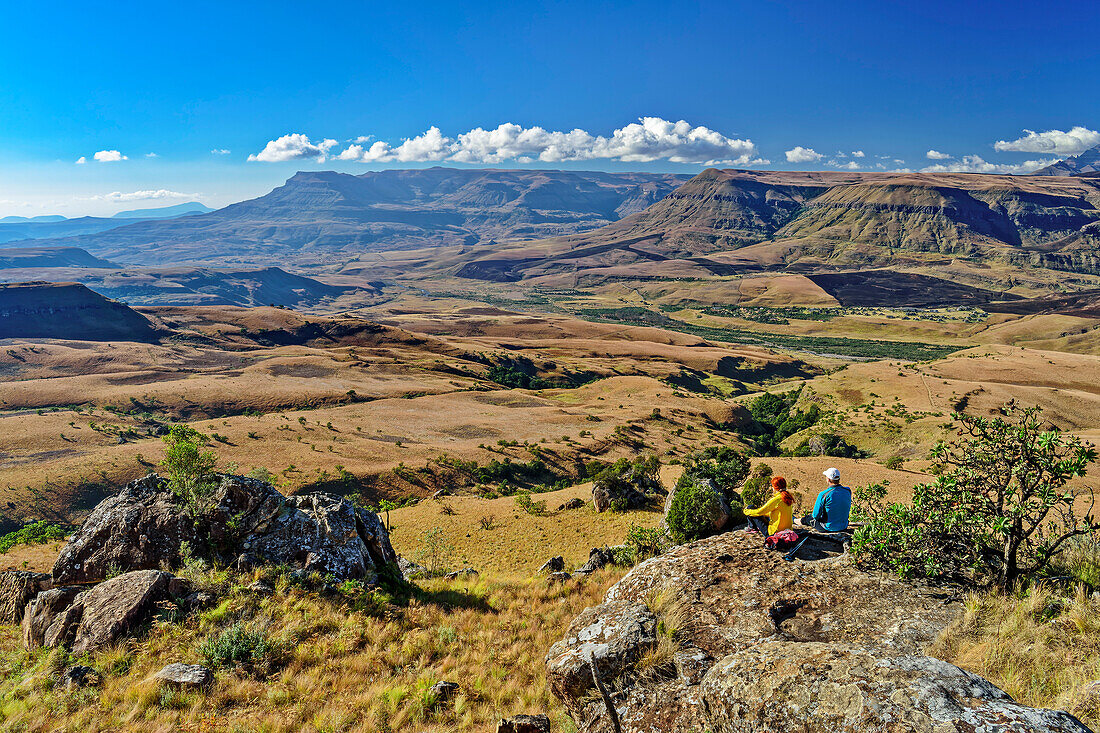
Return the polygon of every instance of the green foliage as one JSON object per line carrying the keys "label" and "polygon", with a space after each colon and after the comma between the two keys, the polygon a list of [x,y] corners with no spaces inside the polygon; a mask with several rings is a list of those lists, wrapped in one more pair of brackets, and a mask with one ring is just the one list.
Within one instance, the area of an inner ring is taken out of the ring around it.
{"label": "green foliage", "polygon": [[836,434],[827,432],[812,436],[801,442],[798,447],[791,451],[791,455],[800,457],[809,456],[822,456],[852,458],[862,458],[867,456],[864,452],[852,445]]}
{"label": "green foliage", "polygon": [[[1036,577],[1049,570],[1054,560],[1082,537],[1096,538],[1100,523],[1092,514],[1096,497],[1091,488],[1067,486],[1071,480],[1082,476],[1098,456],[1093,446],[1042,425],[1039,409],[1006,408],[1004,417],[985,418],[955,413],[960,441],[938,444],[933,451],[935,481],[915,487],[912,504],[884,503],[886,487],[874,486],[856,492],[858,515],[867,522],[854,536],[853,550],[861,564],[893,570],[903,576],[996,583],[1010,588],[1025,578]],[[1083,502],[1089,509],[1079,517],[1077,504]]]}
{"label": "green foliage", "polygon": [[547,512],[547,505],[545,500],[538,501],[532,500],[530,491],[522,490],[515,494],[515,503],[528,514],[538,516],[544,516]]}
{"label": "green foliage", "polygon": [[250,630],[239,622],[223,630],[215,636],[208,637],[199,647],[198,652],[211,669],[236,668],[261,677],[271,672],[278,655],[278,646],[261,630]]}
{"label": "green foliage", "polygon": [[767,463],[760,463],[753,470],[751,475],[741,489],[742,500],[745,507],[758,508],[767,502],[773,493],[770,484],[773,473],[773,469]]}
{"label": "green foliage", "polygon": [[905,460],[902,456],[891,456],[884,461],[883,466],[888,469],[895,470],[900,470],[904,467]]}
{"label": "green foliage", "polygon": [[[615,463],[599,468],[594,477],[594,484],[604,489],[612,497],[640,496],[649,499],[662,489],[658,474],[660,463],[655,454],[634,459],[620,458]],[[625,511],[633,507],[623,505],[613,506],[614,511]]]}
{"label": "green foliage", "polygon": [[823,416],[821,409],[816,404],[812,404],[804,411],[793,408],[801,394],[801,388],[783,393],[774,393],[766,392],[753,400],[749,407],[751,413],[757,424],[756,434],[749,436],[760,455],[779,455],[779,444],[789,436],[814,426]]}
{"label": "green foliage", "polygon": [[670,538],[666,530],[658,527],[648,528],[636,524],[632,524],[625,538],[625,543],[629,556],[629,564],[634,564],[661,554],[670,547]]}
{"label": "green foliage", "polygon": [[179,501],[195,516],[199,513],[214,487],[213,471],[217,463],[217,458],[213,452],[203,449],[206,442],[206,436],[189,426],[177,424],[172,427],[168,435],[163,438],[166,445],[164,458],[160,465],[167,471],[169,478],[169,485]]}
{"label": "green foliage", "polygon": [[4,554],[17,545],[43,544],[50,541],[64,539],[72,529],[64,525],[51,523],[46,520],[42,520],[25,526],[18,530],[11,532],[0,537],[0,554]]}
{"label": "green foliage", "polygon": [[666,516],[666,523],[672,538],[681,543],[708,536],[715,531],[713,521],[720,509],[720,498],[710,485],[699,480],[690,479],[686,482],[678,483]]}
{"label": "green foliage", "polygon": [[416,558],[426,566],[431,576],[435,577],[444,574],[446,566],[454,552],[454,546],[445,539],[441,528],[432,528],[425,531],[422,536],[421,548]]}
{"label": "green foliage", "polygon": [[685,467],[684,475],[699,479],[709,479],[728,498],[732,498],[734,491],[748,476],[750,467],[750,460],[739,452],[727,446],[712,446],[689,454],[682,459]]}

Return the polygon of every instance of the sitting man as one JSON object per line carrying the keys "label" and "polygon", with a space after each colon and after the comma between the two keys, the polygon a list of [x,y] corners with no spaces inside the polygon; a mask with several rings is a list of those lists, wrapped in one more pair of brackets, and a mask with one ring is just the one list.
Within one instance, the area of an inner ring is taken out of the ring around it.
{"label": "sitting man", "polygon": [[801,524],[826,532],[840,532],[848,529],[852,497],[850,489],[840,484],[840,471],[836,467],[825,470],[823,474],[829,482],[829,487],[818,495],[811,515],[806,516],[801,519]]}

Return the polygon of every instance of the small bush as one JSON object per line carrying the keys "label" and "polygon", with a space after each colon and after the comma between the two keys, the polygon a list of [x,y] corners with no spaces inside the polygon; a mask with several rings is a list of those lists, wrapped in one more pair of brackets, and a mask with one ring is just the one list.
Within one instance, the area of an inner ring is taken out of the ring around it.
{"label": "small bush", "polygon": [[905,460],[902,456],[891,456],[885,460],[883,464],[885,468],[893,470],[899,470],[903,468]]}
{"label": "small bush", "polygon": [[164,458],[161,463],[169,475],[169,485],[181,504],[194,515],[200,513],[207,497],[211,494],[214,488],[213,471],[218,461],[213,451],[203,449],[206,439],[205,435],[186,425],[174,425],[164,440],[166,445]]}
{"label": "small bush", "polygon": [[659,555],[669,548],[670,540],[666,530],[659,528],[648,528],[632,524],[626,536],[625,543],[629,551],[631,565]]}
{"label": "small bush", "polygon": [[520,491],[514,497],[515,503],[528,514],[536,516],[544,516],[547,512],[547,505],[545,500],[532,500],[530,491]]}
{"label": "small bush", "polygon": [[719,497],[708,485],[700,481],[691,480],[677,487],[666,517],[666,522],[670,533],[677,542],[685,542],[708,536],[714,532],[713,520],[719,510]]}
{"label": "small bush", "polygon": [[741,489],[742,500],[745,507],[758,508],[768,501],[772,494],[771,481],[773,474],[772,468],[767,463],[761,463],[754,468],[751,475]]}
{"label": "small bush", "polygon": [[54,524],[43,520],[27,525],[20,529],[4,535],[0,539],[0,554],[6,553],[14,546],[24,544],[43,544],[50,541],[64,539],[70,531],[69,527],[58,524]]}
{"label": "small bush", "polygon": [[273,670],[278,651],[277,646],[263,630],[249,630],[239,622],[223,630],[215,636],[209,637],[201,644],[197,651],[211,669],[237,668],[258,676],[264,676]]}

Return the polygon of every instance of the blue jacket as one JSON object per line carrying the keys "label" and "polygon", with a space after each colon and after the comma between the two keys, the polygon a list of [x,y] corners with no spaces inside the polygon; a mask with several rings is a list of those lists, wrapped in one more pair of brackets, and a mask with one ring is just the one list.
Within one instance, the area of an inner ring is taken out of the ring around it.
{"label": "blue jacket", "polygon": [[824,529],[831,532],[842,531],[848,528],[851,505],[851,492],[848,487],[840,486],[831,486],[819,494],[816,500],[812,516],[816,518],[825,517],[818,520],[818,524]]}

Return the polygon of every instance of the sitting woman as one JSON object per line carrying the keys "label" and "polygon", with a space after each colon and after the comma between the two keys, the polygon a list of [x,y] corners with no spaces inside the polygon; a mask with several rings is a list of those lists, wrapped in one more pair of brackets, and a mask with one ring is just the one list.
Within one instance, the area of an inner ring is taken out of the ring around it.
{"label": "sitting woman", "polygon": [[750,529],[754,529],[767,537],[792,527],[792,506],[795,498],[786,490],[786,480],[780,476],[776,476],[771,479],[771,485],[774,493],[770,500],[761,507],[754,509],[744,508],[744,513],[750,525]]}

